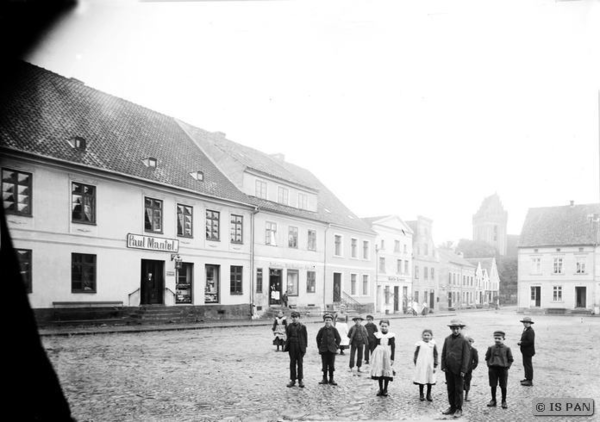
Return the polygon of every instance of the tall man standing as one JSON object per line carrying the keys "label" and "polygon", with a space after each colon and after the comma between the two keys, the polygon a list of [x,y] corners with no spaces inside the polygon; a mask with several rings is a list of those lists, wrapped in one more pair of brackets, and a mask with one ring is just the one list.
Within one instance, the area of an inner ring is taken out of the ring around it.
{"label": "tall man standing", "polygon": [[530,317],[526,316],[519,322],[522,322],[524,327],[520,342],[518,342],[522,355],[525,377],[521,382],[521,386],[532,386],[533,374],[532,358],[535,354],[535,334],[531,324],[535,324]]}
{"label": "tall man standing", "polygon": [[450,407],[442,413],[445,415],[453,415],[456,419],[462,416],[463,393],[464,385],[464,378],[469,368],[470,362],[470,345],[467,339],[461,333],[462,329],[465,325],[459,320],[455,319],[448,325],[453,333],[445,339],[442,352],[441,365],[441,370],[445,372],[447,387],[448,399]]}

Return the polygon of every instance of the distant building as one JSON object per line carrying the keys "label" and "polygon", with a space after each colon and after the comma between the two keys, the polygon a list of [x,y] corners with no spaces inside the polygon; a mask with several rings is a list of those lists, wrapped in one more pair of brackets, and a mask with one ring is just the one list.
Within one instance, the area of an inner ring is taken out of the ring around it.
{"label": "distant building", "polygon": [[479,305],[497,305],[499,298],[501,286],[501,282],[496,260],[493,256],[492,258],[469,258],[467,261],[477,266],[476,273],[476,297],[477,295],[476,302]]}
{"label": "distant building", "polygon": [[455,253],[452,249],[438,248],[439,262],[439,267],[440,309],[457,309],[471,307],[475,307],[478,297],[477,293],[476,266],[462,257],[462,254]]}
{"label": "distant building", "polygon": [[433,220],[419,215],[416,220],[406,222],[413,231],[413,295],[412,299],[422,305],[426,301],[430,309],[435,310],[439,309],[439,303],[442,299],[439,293],[438,276],[439,278],[439,259],[433,238],[432,229]]}
{"label": "distant building", "polygon": [[599,234],[600,214],[600,204],[592,204],[576,205],[572,203],[566,206],[530,208],[527,214],[520,237],[518,257],[518,308],[527,311],[566,312],[597,310],[600,303],[600,275],[595,263],[600,262]]}
{"label": "distant building", "polygon": [[473,231],[473,240],[478,241],[483,241],[495,247],[500,255],[507,255],[507,230],[508,212],[504,210],[498,194],[494,194],[484,199],[479,209],[472,219]]}
{"label": "distant building", "polygon": [[376,277],[375,312],[390,313],[405,312],[408,301],[412,296],[412,277],[413,231],[402,219],[396,216],[391,215],[377,217],[363,218],[377,234],[375,244]]}

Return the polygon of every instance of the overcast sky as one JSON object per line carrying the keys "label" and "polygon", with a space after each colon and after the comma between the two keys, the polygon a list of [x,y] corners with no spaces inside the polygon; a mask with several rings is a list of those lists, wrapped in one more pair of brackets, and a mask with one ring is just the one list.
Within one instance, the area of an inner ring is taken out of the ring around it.
{"label": "overcast sky", "polygon": [[484,198],[497,192],[509,214],[508,233],[519,235],[528,207],[599,202],[600,1],[516,0],[370,0],[175,1],[83,0],[26,60],[64,76],[76,78],[97,89],[185,121],[206,130],[224,132],[229,139],[268,153],[283,153],[287,160],[312,171],[359,217],[395,214],[408,221],[421,215],[434,219],[433,238],[438,243],[472,237],[471,219]]}

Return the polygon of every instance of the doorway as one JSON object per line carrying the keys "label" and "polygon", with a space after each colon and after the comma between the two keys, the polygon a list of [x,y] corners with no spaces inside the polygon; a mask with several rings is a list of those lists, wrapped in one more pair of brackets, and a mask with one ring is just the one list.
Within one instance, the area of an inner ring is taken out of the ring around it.
{"label": "doorway", "polygon": [[586,287],[575,287],[576,297],[576,307],[579,308],[586,308]]}
{"label": "doorway", "polygon": [[541,305],[541,286],[531,286],[531,296],[530,307],[540,307]]}
{"label": "doorway", "polygon": [[281,305],[282,286],[281,288],[282,278],[282,269],[269,269],[269,289],[270,293],[269,298],[269,305]]}
{"label": "doorway", "polygon": [[337,303],[341,302],[341,273],[333,273],[333,303]]}
{"label": "doorway", "polygon": [[148,305],[163,304],[164,280],[164,261],[150,260],[142,260],[141,265],[141,276],[140,299],[140,305]]}
{"label": "doorway", "polygon": [[435,303],[435,294],[433,290],[431,290],[429,300],[430,304],[429,305],[429,309],[432,310],[434,309]]}
{"label": "doorway", "polygon": [[399,286],[394,286],[394,309],[393,307],[394,313],[398,311],[399,311],[399,295],[400,297],[399,290]]}

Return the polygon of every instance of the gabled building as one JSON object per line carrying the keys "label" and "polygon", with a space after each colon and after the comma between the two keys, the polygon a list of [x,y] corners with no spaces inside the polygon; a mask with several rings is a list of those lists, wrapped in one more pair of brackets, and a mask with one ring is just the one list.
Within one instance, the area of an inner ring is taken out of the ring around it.
{"label": "gabled building", "polygon": [[438,280],[439,276],[440,261],[437,252],[433,238],[432,229],[433,220],[419,215],[416,220],[406,222],[413,231],[413,295],[412,299],[421,305],[426,301],[430,310],[438,310],[442,299],[439,290]]}
{"label": "gabled building", "polygon": [[500,290],[500,278],[495,257],[489,258],[468,258],[467,261],[476,266],[475,277],[476,290],[474,304],[482,306],[494,306],[498,305]]}
{"label": "gabled building", "polygon": [[383,313],[405,313],[408,301],[412,296],[412,279],[413,231],[402,219],[394,215],[363,218],[377,234],[375,241],[376,282],[375,293],[375,311]]}
{"label": "gabled building", "polygon": [[477,292],[476,266],[464,258],[461,254],[456,254],[452,249],[439,248],[438,251],[440,272],[439,272],[440,298],[440,309],[462,309],[476,306]]}
{"label": "gabled building", "polygon": [[597,264],[600,260],[599,247],[600,204],[588,204],[576,205],[572,201],[570,205],[529,209],[524,223],[519,242],[518,263],[518,305],[520,310],[527,311],[566,312],[599,310],[600,302],[600,276]]}

